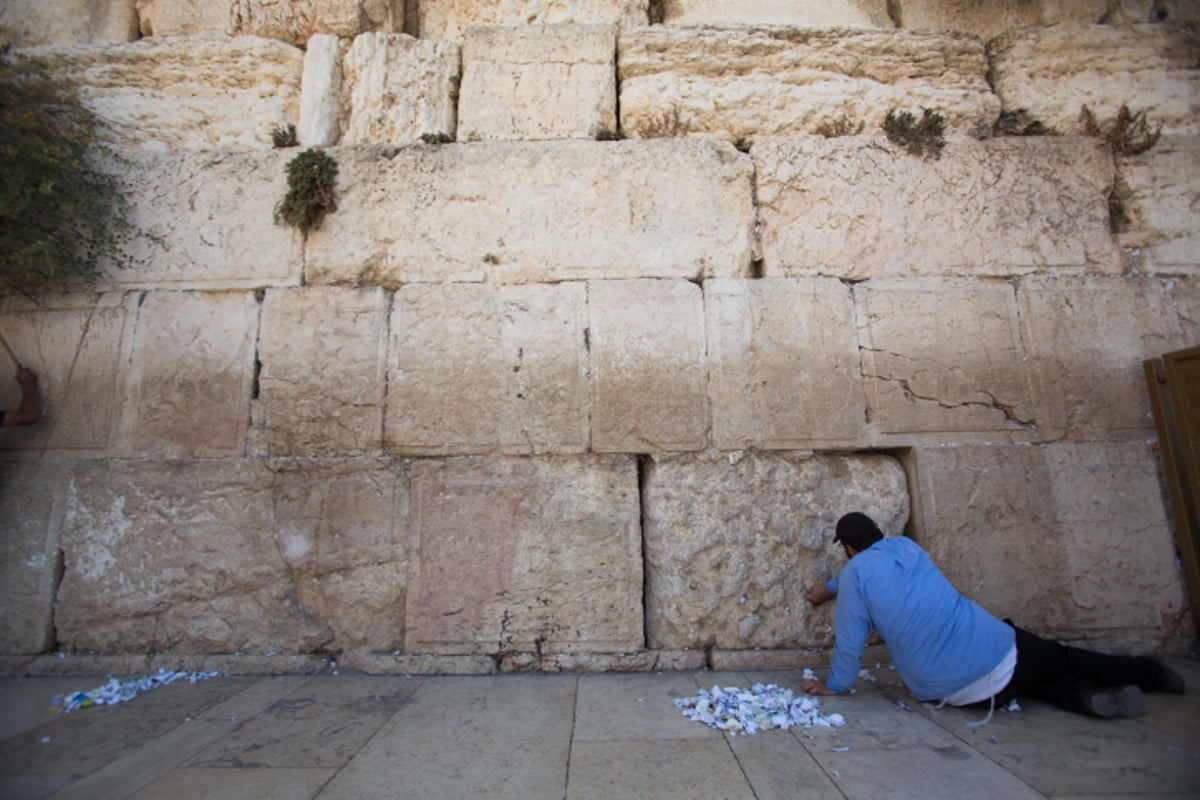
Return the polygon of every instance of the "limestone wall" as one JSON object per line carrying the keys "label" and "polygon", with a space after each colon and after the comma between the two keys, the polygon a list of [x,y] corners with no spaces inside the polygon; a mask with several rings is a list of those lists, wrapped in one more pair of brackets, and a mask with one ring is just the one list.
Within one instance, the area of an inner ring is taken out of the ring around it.
{"label": "limestone wall", "polygon": [[[36,672],[205,664],[235,671],[305,671],[338,664],[374,672],[656,669],[821,663],[832,640],[832,610],[808,608],[802,593],[843,563],[830,538],[837,516],[856,508],[923,543],[955,583],[994,612],[1047,634],[1117,649],[1182,648],[1192,635],[1140,361],[1200,339],[1200,124],[1196,29],[1133,3],[992,4],[1009,15],[966,14],[958,3],[605,2],[562,4],[322,2],[198,4],[136,2],[140,41],[43,29],[24,51],[81,82],[81,98],[100,113],[136,223],[148,234],[129,246],[134,266],[108,269],[95,287],[53,296],[0,298],[0,334],[43,379],[44,421],[0,434],[0,666]],[[338,160],[338,209],[307,236],[272,222],[294,149],[272,149],[271,127],[289,123]],[[1125,103],[1164,126],[1161,142],[1141,155],[1116,155],[1077,123],[1082,104],[1107,120]],[[909,155],[880,131],[890,109],[944,113],[948,140],[939,160]],[[1060,135],[993,136],[1020,111]],[[15,404],[15,384],[0,379],[0,408]]]}

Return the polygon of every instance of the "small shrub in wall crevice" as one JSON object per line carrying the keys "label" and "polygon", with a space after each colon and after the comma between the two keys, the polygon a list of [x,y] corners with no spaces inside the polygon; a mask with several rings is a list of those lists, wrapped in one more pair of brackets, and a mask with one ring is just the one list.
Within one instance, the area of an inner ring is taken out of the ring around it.
{"label": "small shrub in wall crevice", "polygon": [[326,214],[337,209],[334,184],[338,169],[335,159],[320,148],[309,148],[293,158],[287,165],[288,192],[275,208],[274,217],[276,223],[285,223],[306,233],[319,227]]}
{"label": "small shrub in wall crevice", "polygon": [[1161,136],[1162,126],[1152,131],[1146,118],[1146,112],[1131,112],[1127,105],[1122,105],[1113,121],[1104,125],[1099,123],[1091,110],[1085,105],[1080,109],[1085,135],[1105,139],[1115,155],[1135,155],[1146,152],[1156,144]]}
{"label": "small shrub in wall crevice", "polygon": [[903,147],[911,154],[923,157],[939,159],[945,143],[944,133],[945,125],[945,117],[930,108],[923,108],[923,114],[919,121],[911,112],[890,110],[882,126],[890,142]]}

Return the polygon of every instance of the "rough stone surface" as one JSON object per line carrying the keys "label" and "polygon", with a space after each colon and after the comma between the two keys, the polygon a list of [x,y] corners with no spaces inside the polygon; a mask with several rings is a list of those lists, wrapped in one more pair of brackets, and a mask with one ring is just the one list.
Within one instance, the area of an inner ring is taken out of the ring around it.
{"label": "rough stone surface", "polygon": [[133,0],[26,0],[5,0],[0,6],[0,30],[5,31],[6,41],[17,47],[53,44],[110,44],[131,42],[138,38],[138,20]]}
{"label": "rough stone surface", "polygon": [[131,348],[129,373],[125,384],[121,446],[126,455],[147,458],[197,458],[245,456],[254,369],[255,347],[259,324],[259,307],[252,293],[150,292],[138,307]]}
{"label": "rough stone surface", "polygon": [[785,25],[801,27],[868,27],[891,28],[895,27],[888,13],[886,0],[824,0],[820,2],[796,2],[792,0],[663,0],[663,23],[678,25],[744,24],[757,25]]}
{"label": "rough stone surface", "polygon": [[263,150],[272,147],[271,128],[298,120],[303,54],[298,48],[276,41],[251,36],[229,37],[219,33],[166,39],[148,39],[129,44],[102,47],[60,46],[33,48],[22,52],[44,59],[54,73],[79,83],[79,99],[103,121],[97,134],[100,140],[122,150],[215,149]]}
{"label": "rough stone surface", "polygon": [[[124,389],[128,357],[128,338],[137,298],[109,292],[95,297],[79,293],[26,299],[13,296],[0,301],[0,333],[19,359],[38,374],[42,413],[38,425],[6,429],[0,440],[0,452],[10,451],[15,456],[41,459],[51,448],[56,457],[95,457],[109,455],[117,443],[121,406],[120,392]],[[20,390],[12,379],[11,365],[6,355],[0,371],[0,408],[14,408],[20,403]]]}
{"label": "rough stone surface", "polygon": [[636,26],[646,25],[649,21],[648,0],[575,0],[565,3],[554,0],[445,0],[423,0],[418,5],[419,34],[422,38],[444,40],[461,40],[469,27],[477,25],[503,25],[598,24]]}
{"label": "rough stone surface", "polygon": [[1200,136],[1162,137],[1153,148],[1143,154],[1117,157],[1117,181],[1113,196],[1120,202],[1125,218],[1119,225],[1119,240],[1134,268],[1141,272],[1194,272],[1200,268]]}
{"label": "rough stone surface", "polygon": [[547,26],[481,26],[467,29],[463,46],[462,88],[459,103],[458,140],[536,140],[570,138],[594,138],[602,132],[616,133],[616,29],[610,25],[551,25]]}
{"label": "rough stone surface", "polygon": [[212,32],[265,37],[302,45],[314,34],[327,34],[348,38],[367,31],[402,31],[404,26],[404,0],[270,0],[136,0],[143,36],[172,36]]}
{"label": "rough stone surface", "polygon": [[977,441],[1032,441],[1056,438],[1062,434],[1060,418],[1045,408],[1045,391],[1026,354],[1022,338],[1019,309],[1014,288],[1006,282],[959,279],[876,279],[855,286],[863,376],[873,440],[883,445]]}
{"label": "rough stone surface", "polygon": [[644,471],[643,516],[646,566],[646,629],[649,648],[715,648],[730,650],[822,646],[832,643],[832,609],[813,609],[803,597],[809,586],[832,577],[845,561],[832,539],[837,518],[856,509],[873,517],[888,536],[902,532],[910,511],[904,470],[894,458],[880,455],[815,455],[793,452],[653,456]]}
{"label": "rough stone surface", "polygon": [[165,288],[219,290],[298,285],[302,278],[303,236],[289,226],[273,223],[273,208],[287,193],[286,164],[295,152],[285,150],[260,153],[209,152],[130,155],[122,164],[108,163],[118,176],[129,204],[129,219],[141,232],[124,248],[130,263],[119,268],[109,264],[99,280],[100,286],[123,289]]}
{"label": "rough stone surface", "polygon": [[389,298],[380,289],[349,289],[333,287],[317,287],[300,290],[272,290],[265,296],[258,356],[260,363],[258,402],[265,454],[276,456],[353,455],[382,450],[386,331]]}
{"label": "rough stone surface", "polygon": [[769,278],[756,280],[716,279],[704,283],[707,331],[713,446],[727,451],[750,447],[762,449],[839,448],[862,446],[866,440],[866,412],[851,290],[835,279],[795,279]]}
{"label": "rough stone surface", "polygon": [[1038,270],[1115,271],[1120,267],[1110,232],[1107,197],[1113,182],[1113,164],[1106,147],[1093,139],[1049,137],[1004,138],[981,142],[963,138],[952,139],[936,162],[914,157],[881,137],[790,137],[759,141],[751,150],[756,169],[765,274],[775,276],[824,274],[853,279],[931,275],[1010,275]]}
{"label": "rough stone surface", "polygon": [[460,52],[457,43],[415,39],[405,34],[368,33],[356,37],[346,52],[342,68],[340,126],[343,144],[405,144],[419,142],[424,135],[453,137],[456,126],[456,100],[459,86]]}
{"label": "rough stone surface", "polygon": [[834,125],[863,123],[866,132],[877,131],[891,108],[918,112],[928,106],[944,115],[948,131],[959,133],[990,131],[1001,109],[986,80],[987,65],[983,45],[976,37],[952,32],[912,32],[780,27],[725,27],[679,28],[657,26],[625,30],[619,38],[621,132],[630,137],[690,136],[749,142],[763,136],[815,133]]}
{"label": "rough stone surface", "polygon": [[1200,296],[1195,283],[1145,278],[1098,277],[1080,278],[1046,278],[1030,278],[1021,283],[1019,294],[1027,354],[1046,387],[1049,413],[1061,417],[1070,441],[1144,439],[1155,436],[1155,427],[1145,386],[1142,361],[1195,344],[1200,333],[1200,319],[1195,314]]}
{"label": "rough stone surface", "polygon": [[326,649],[343,652],[352,651],[390,652],[403,646],[407,576],[406,539],[407,495],[398,464],[384,460],[370,461],[355,459],[316,464],[284,460],[275,463],[274,506],[274,537],[276,546],[295,583],[295,596],[305,613],[328,624],[333,637]]}
{"label": "rough stone surface", "polygon": [[[1104,0],[891,0],[889,4],[894,7],[899,27],[911,29],[950,29],[968,31],[987,41],[999,35],[1012,31],[1049,25],[1072,25],[1097,23],[1103,21],[1110,6],[1117,5]],[[1144,12],[1138,22],[1149,21]]]}
{"label": "rough stone surface", "polygon": [[272,533],[272,475],[260,461],[205,460],[188,462],[124,461],[80,463],[67,496],[62,535],[64,573],[56,604],[55,625],[60,646],[67,651],[92,650],[111,653],[173,651],[200,653],[268,652],[310,653],[333,638],[328,625],[308,615],[297,605],[293,584]]}
{"label": "rough stone surface", "polygon": [[328,147],[337,143],[341,134],[340,122],[341,110],[342,63],[344,56],[341,40],[331,34],[317,34],[308,41],[305,53],[302,76],[301,101],[297,131],[297,139],[303,147]]}
{"label": "rough stone surface", "polygon": [[59,530],[70,470],[61,464],[47,462],[25,463],[0,461],[0,485],[5,499],[0,504],[0,651],[7,655],[40,653],[53,645],[52,613],[58,574]]}
{"label": "rough stone surface", "polygon": [[519,653],[502,656],[498,669],[505,673],[535,671],[551,673],[560,672],[570,673],[595,672],[618,673],[678,670],[703,670],[707,667],[705,652],[698,650],[644,650],[634,653],[591,653],[569,654],[561,653],[538,656],[534,653]]}
{"label": "rough stone surface", "polygon": [[957,588],[994,613],[1045,636],[1156,638],[1161,642],[1187,625],[1181,576],[1174,563],[1171,535],[1165,519],[1154,451],[1144,442],[1023,447],[966,447],[918,448],[914,453],[917,492],[923,500],[913,513],[919,541]]}
{"label": "rough stone surface", "polygon": [[387,402],[387,443],[389,452],[411,455],[582,453],[588,448],[588,390],[585,345],[587,297],[584,283],[498,287],[481,284],[408,285],[397,293],[392,313]]}
{"label": "rough stone surface", "polygon": [[1200,28],[1165,24],[1118,27],[1104,25],[1047,27],[1014,32],[989,42],[992,83],[1006,113],[1023,110],[1032,118],[1062,135],[1084,133],[1081,107],[1087,105],[1101,125],[1114,121],[1121,106],[1127,104],[1132,111],[1145,111],[1151,124],[1161,124],[1165,134],[1200,134],[1200,116],[1195,112],[1200,101],[1200,75],[1194,67],[1200,54]]}
{"label": "rough stone surface", "polygon": [[599,452],[651,452],[701,450],[708,444],[708,426],[703,299],[700,288],[688,281],[592,281],[588,286],[590,373],[592,384],[592,449]]}
{"label": "rough stone surface", "polygon": [[339,208],[307,239],[306,274],[309,283],[371,283],[392,288],[408,282],[485,281],[493,283],[550,282],[583,278],[744,276],[750,272],[754,232],[750,159],[728,145],[688,141],[632,142],[559,141],[534,143],[500,142],[401,148],[338,148],[333,152],[339,163]]}
{"label": "rough stone surface", "polygon": [[415,461],[410,464],[410,530],[406,652],[454,655],[569,652],[604,653],[637,651],[643,647],[642,568],[636,464],[632,458],[596,457],[587,459],[466,458],[443,461]]}

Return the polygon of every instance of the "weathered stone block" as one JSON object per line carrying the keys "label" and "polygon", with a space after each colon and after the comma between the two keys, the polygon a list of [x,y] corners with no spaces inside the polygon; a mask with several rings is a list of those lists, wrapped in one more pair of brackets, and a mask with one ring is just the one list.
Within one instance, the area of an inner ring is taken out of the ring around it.
{"label": "weathered stone block", "polygon": [[1158,271],[1163,272],[1195,271],[1200,268],[1200,136],[1163,137],[1151,150],[1143,154],[1117,157],[1117,182],[1113,197],[1120,203],[1125,219],[1120,222],[1118,239],[1138,272]]}
{"label": "weathered stone block", "polygon": [[138,307],[125,392],[120,450],[127,455],[154,458],[194,458],[234,457],[245,455],[254,372],[255,344],[258,334],[259,308],[252,293],[210,293],[150,292],[142,300]]}
{"label": "weathered stone block", "polygon": [[310,38],[306,47],[303,68],[300,110],[297,128],[297,139],[303,147],[327,147],[336,144],[341,134],[341,89],[343,76],[342,65],[344,54],[341,40],[330,34],[318,34]]}
{"label": "weathered stone block", "polygon": [[410,462],[410,533],[406,652],[459,655],[521,651],[609,653],[638,651],[643,646],[642,570],[637,473],[634,458],[602,457],[574,459],[542,459],[472,458]]}
{"label": "weathered stone block", "polygon": [[397,468],[387,461],[364,461],[358,459],[314,464],[287,460],[274,463],[274,540],[295,581],[297,599],[306,614],[327,623],[334,634],[328,649],[390,652],[403,646],[407,573],[407,494]]}
{"label": "weathered stone block", "polygon": [[53,44],[106,44],[131,42],[138,38],[138,20],[133,0],[6,0],[0,6],[0,29],[4,30],[8,44],[18,47]]}
{"label": "weathered stone block", "polygon": [[621,132],[630,137],[696,136],[748,142],[764,136],[815,133],[840,123],[863,123],[867,132],[877,131],[891,108],[917,112],[925,106],[943,113],[948,130],[959,133],[990,132],[1001,108],[986,80],[987,64],[982,43],[972,35],[950,32],[906,32],[840,29],[730,26],[695,28],[653,27],[626,29],[619,38]]}
{"label": "weathered stone block", "polygon": [[617,131],[616,102],[616,29],[610,25],[549,25],[512,27],[490,26],[468,28],[463,45],[463,78],[459,103],[458,140],[538,140],[568,138],[595,138],[599,133]]}
{"label": "weathered stone block", "polygon": [[1200,76],[1194,66],[1200,54],[1200,28],[1179,25],[1147,24],[1119,28],[1105,25],[1052,27],[1018,31],[997,38],[988,44],[992,83],[1006,113],[1021,110],[1050,129],[1063,134],[1083,134],[1082,105],[1086,105],[1102,124],[1114,120],[1122,104],[1134,111],[1145,111],[1150,124],[1161,124],[1166,134],[1200,134],[1200,119],[1195,111],[1200,98]]}
{"label": "weathered stone block", "polygon": [[872,516],[888,536],[902,532],[910,511],[904,471],[898,461],[886,456],[814,456],[809,453],[654,455],[644,471],[643,516],[647,577],[645,605],[649,648],[715,647],[724,649],[779,648],[826,645],[832,641],[832,613],[826,608],[814,610],[803,597],[808,588],[831,577],[844,565],[844,556],[832,541],[835,523],[841,515],[857,509]]}
{"label": "weathered stone block", "polygon": [[857,447],[866,444],[866,410],[854,316],[854,307],[850,289],[836,279],[766,279],[754,280],[716,279],[704,283],[714,447],[724,450],[747,448],[776,449]]}
{"label": "weathered stone block", "polygon": [[188,462],[129,461],[87,462],[77,466],[67,497],[62,536],[64,572],[57,599],[54,623],[62,649],[108,652],[176,651],[206,653],[281,651],[309,653],[332,640],[329,626],[305,614],[293,597],[293,583],[272,534],[272,474],[259,462],[239,460],[205,460]]}
{"label": "weathered stone block", "polygon": [[[124,387],[129,333],[137,298],[113,293],[96,296],[78,293],[26,299],[14,296],[0,301],[0,333],[22,362],[38,373],[42,415],[38,425],[6,429],[0,440],[0,451],[24,451],[39,458],[50,448],[62,456],[91,457],[108,455],[116,442],[121,405],[118,387]],[[0,408],[14,408],[20,403],[20,389],[12,378],[11,366],[6,356],[0,371]]]}
{"label": "weathered stone block", "polygon": [[62,46],[35,48],[23,52],[44,60],[53,72],[78,83],[80,100],[100,118],[97,139],[120,149],[185,150],[227,149],[262,150],[272,147],[271,128],[298,119],[303,53],[298,48],[276,41],[251,36],[229,37],[219,33],[168,39],[148,39],[129,44],[100,47]]}
{"label": "weathered stone block", "polygon": [[307,238],[306,275],[309,283],[370,283],[393,288],[409,282],[484,281],[501,284],[562,281],[583,278],[744,276],[749,274],[754,238],[750,159],[728,145],[703,142],[605,142],[561,141],[535,143],[505,142],[411,147],[398,150],[371,148],[338,149],[333,152],[339,163],[339,209]]}
{"label": "weathered stone block", "polygon": [[101,286],[118,288],[241,289],[300,284],[304,242],[299,232],[273,221],[273,208],[287,193],[286,164],[292,154],[285,150],[267,153],[180,153],[128,156],[122,164],[108,163],[116,171],[130,204],[129,220],[143,232],[124,246],[130,263],[119,269],[109,265],[99,280]]}
{"label": "weathered stone block", "polygon": [[915,158],[880,137],[798,137],[760,140],[751,150],[756,167],[765,273],[772,276],[831,275],[854,279],[924,275],[1007,275],[1037,270],[1116,271],[1120,266],[1110,232],[1107,198],[1113,182],[1113,163],[1105,146],[1092,139],[1048,137],[1003,138],[980,142],[963,138],[951,139],[938,161]]}
{"label": "weathered stone block", "polygon": [[313,287],[269,292],[265,296],[258,358],[261,363],[258,400],[266,450],[272,456],[349,455],[381,451],[382,443],[386,332],[389,298],[382,290]]}
{"label": "weathered stone block", "polygon": [[1198,329],[1182,325],[1176,305],[1195,306],[1197,287],[1192,283],[1121,277],[1055,278],[1039,277],[1023,280],[1019,287],[1026,351],[1046,388],[1048,407],[1063,418],[1069,439],[1077,441],[1131,439],[1153,437],[1155,429],[1142,367],[1143,360],[1195,344]]}
{"label": "weathered stone block", "polygon": [[[977,35],[985,42],[999,35],[1013,31],[1047,25],[1089,24],[1100,22],[1113,4],[1105,0],[1004,0],[975,0],[971,2],[956,2],[952,0],[891,0],[889,6],[893,8],[900,27],[910,29],[950,29],[966,31]],[[1147,15],[1143,15],[1137,22],[1145,22]]]}
{"label": "weathered stone block", "polygon": [[993,613],[1045,636],[1083,638],[1098,636],[1125,641],[1162,640],[1176,634],[1185,614],[1181,576],[1176,568],[1153,452],[1145,443],[1054,445],[1034,447],[974,447],[918,448],[913,455],[920,503],[915,506],[914,519],[921,543],[955,586]]}
{"label": "weathered stone block", "polygon": [[599,452],[654,452],[703,449],[708,443],[708,427],[703,298],[699,287],[687,281],[597,281],[588,283],[590,373],[592,385],[591,448]]}
{"label": "weathered stone block", "polygon": [[59,540],[64,501],[71,472],[66,465],[45,461],[31,462],[0,462],[0,481],[4,498],[0,506],[0,654],[37,654],[51,648],[54,642],[52,619],[55,589],[58,581],[59,557]]}
{"label": "weathered stone block", "polygon": [[548,285],[498,287],[480,284],[408,285],[397,293],[392,314],[387,403],[387,445],[390,452],[412,455],[582,453],[589,447],[587,360],[584,350],[587,309],[586,288],[581,282]]}
{"label": "weathered stone block", "polygon": [[250,35],[278,39],[302,46],[313,35],[326,33],[347,39],[366,31],[402,31],[404,26],[404,0],[259,0],[136,0],[143,36],[173,36],[211,32],[218,32],[238,36]]}
{"label": "weathered stone block", "polygon": [[855,286],[863,375],[873,439],[877,444],[899,444],[977,441],[1033,441],[1057,438],[1063,431],[1058,408],[1045,408],[1045,392],[1023,346],[1018,305],[1013,287],[1006,282],[927,278],[868,281]]}
{"label": "weathered stone block", "polygon": [[736,24],[757,25],[781,25],[801,27],[870,27],[891,28],[895,27],[889,16],[886,0],[838,0],[818,2],[796,2],[792,0],[664,0],[662,4],[664,24],[687,25]]}
{"label": "weathered stone block", "polygon": [[457,43],[415,39],[405,34],[368,33],[357,37],[346,52],[342,67],[340,126],[343,144],[418,143],[423,135],[453,135],[456,127],[456,101],[459,85],[460,55]]}
{"label": "weathered stone block", "polygon": [[424,0],[418,4],[419,33],[422,38],[444,40],[461,40],[469,27],[479,25],[504,25],[597,24],[637,26],[649,24],[648,0],[574,0],[568,4],[554,0],[450,0]]}

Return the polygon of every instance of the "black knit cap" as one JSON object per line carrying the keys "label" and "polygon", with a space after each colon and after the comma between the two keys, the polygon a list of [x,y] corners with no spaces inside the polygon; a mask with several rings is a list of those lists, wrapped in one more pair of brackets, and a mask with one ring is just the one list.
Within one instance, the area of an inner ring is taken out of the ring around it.
{"label": "black knit cap", "polygon": [[875,522],[868,516],[860,512],[851,512],[841,517],[837,523],[834,541],[850,546],[859,551],[864,550],[883,538],[882,533]]}

